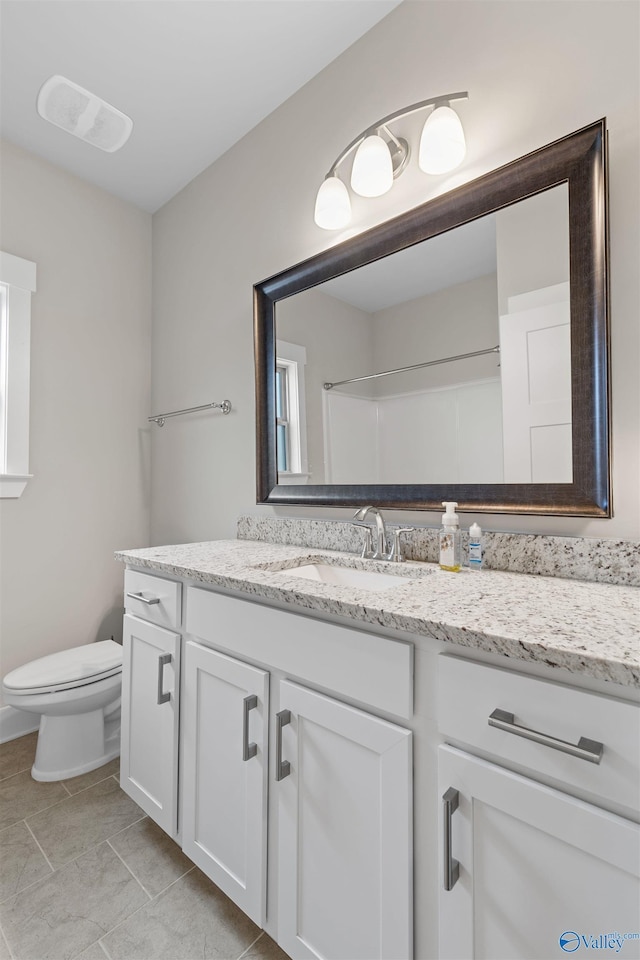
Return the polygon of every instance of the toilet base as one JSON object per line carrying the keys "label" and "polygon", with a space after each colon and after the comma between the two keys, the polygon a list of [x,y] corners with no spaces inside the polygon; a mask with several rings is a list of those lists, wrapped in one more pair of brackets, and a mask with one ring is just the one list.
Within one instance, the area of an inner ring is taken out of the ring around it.
{"label": "toilet base", "polygon": [[30,774],[35,781],[48,782],[70,779],[98,768],[118,756],[120,752],[120,713],[119,708],[106,717],[103,708],[86,713],[64,716],[41,716],[35,761]]}

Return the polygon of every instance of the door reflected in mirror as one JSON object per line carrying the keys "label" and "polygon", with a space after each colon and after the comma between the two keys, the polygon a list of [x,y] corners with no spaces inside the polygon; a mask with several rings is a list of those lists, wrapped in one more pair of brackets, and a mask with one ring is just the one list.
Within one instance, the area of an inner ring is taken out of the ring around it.
{"label": "door reflected in mirror", "polygon": [[566,182],[288,297],[275,304],[276,360],[276,424],[278,484],[569,484],[573,481],[572,458],[569,235],[569,196]]}

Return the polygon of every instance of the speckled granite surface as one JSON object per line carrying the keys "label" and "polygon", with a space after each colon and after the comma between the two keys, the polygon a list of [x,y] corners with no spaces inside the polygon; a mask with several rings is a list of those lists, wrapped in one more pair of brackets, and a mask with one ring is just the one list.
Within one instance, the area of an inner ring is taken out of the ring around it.
{"label": "speckled granite surface", "polygon": [[[434,565],[374,563],[323,549],[241,540],[158,547],[118,552],[116,558],[129,564],[236,591],[255,598],[283,602],[302,612],[328,613],[390,629],[403,631],[521,660],[536,662],[632,687],[640,687],[640,591],[632,587],[590,583],[497,571],[445,573]],[[390,589],[378,590],[339,586],[305,580],[285,571],[301,561],[312,562],[313,558],[362,569],[376,568],[405,578],[411,571],[411,580]]]}
{"label": "speckled granite surface", "polygon": [[[640,541],[561,537],[483,532],[484,564],[487,569],[622,585],[640,586]],[[237,533],[239,539],[314,547],[358,553],[362,544],[362,534],[348,522],[281,518],[261,518],[246,516],[239,519]],[[415,527],[413,533],[404,535],[405,557],[415,561],[438,562],[438,528]],[[463,551],[466,551],[467,533],[462,530]],[[398,525],[388,525],[391,530]]]}

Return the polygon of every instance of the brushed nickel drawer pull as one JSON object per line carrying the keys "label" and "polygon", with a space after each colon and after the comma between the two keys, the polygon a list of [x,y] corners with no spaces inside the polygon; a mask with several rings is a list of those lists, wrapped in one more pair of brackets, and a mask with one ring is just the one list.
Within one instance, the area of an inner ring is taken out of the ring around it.
{"label": "brushed nickel drawer pull", "polygon": [[158,662],[157,695],[157,704],[160,705],[170,701],[171,697],[171,692],[164,692],[164,666],[172,662],[172,655],[169,653],[159,655]]}
{"label": "brushed nickel drawer pull", "polygon": [[280,781],[290,775],[290,762],[282,759],[282,727],[291,723],[291,714],[289,710],[282,710],[276,714],[276,781]]}
{"label": "brushed nickel drawer pull", "polygon": [[243,700],[243,732],[242,736],[243,750],[242,760],[247,761],[257,755],[257,743],[248,741],[249,716],[249,712],[253,709],[257,708],[258,701],[256,695],[248,695]]}
{"label": "brushed nickel drawer pull", "polygon": [[141,593],[128,593],[125,595],[129,598],[137,600],[149,605],[160,604],[160,598],[153,598],[149,599],[144,597]]}
{"label": "brushed nickel drawer pull", "polygon": [[577,745],[562,740],[541,732],[516,724],[514,714],[500,709],[495,709],[491,714],[488,720],[489,725],[504,731],[552,748],[598,765],[601,761],[604,749],[604,744],[581,736]]}
{"label": "brushed nickel drawer pull", "polygon": [[445,891],[451,891],[459,877],[459,862],[452,857],[452,815],[457,810],[459,803],[459,792],[451,786],[442,797],[444,813],[443,822],[443,835],[444,867],[443,886]]}

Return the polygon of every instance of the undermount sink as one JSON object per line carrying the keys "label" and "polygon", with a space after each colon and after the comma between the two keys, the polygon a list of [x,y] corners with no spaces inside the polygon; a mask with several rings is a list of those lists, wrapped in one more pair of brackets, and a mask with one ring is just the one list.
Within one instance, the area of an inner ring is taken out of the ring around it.
{"label": "undermount sink", "polygon": [[375,570],[364,570],[318,562],[307,562],[299,566],[277,571],[285,575],[298,577],[322,583],[380,590],[386,590],[410,582],[413,578],[396,575],[392,575]]}

